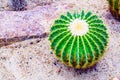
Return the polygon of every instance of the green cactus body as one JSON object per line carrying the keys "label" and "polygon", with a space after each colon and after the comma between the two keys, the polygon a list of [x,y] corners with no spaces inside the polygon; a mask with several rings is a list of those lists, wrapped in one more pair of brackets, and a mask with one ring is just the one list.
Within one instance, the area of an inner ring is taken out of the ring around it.
{"label": "green cactus body", "polygon": [[73,13],[73,14],[69,12],[68,11],[66,15],[61,15],[59,19],[55,20],[55,21],[52,27],[51,27],[49,39],[51,43],[51,48],[55,55],[60,61],[69,66],[80,69],[84,69],[92,66],[95,65],[102,56],[103,55],[108,43],[108,36],[107,29],[103,23],[104,22],[100,19],[99,19],[97,15],[93,15],[91,12],[87,12],[85,15],[85,12],[82,10],[80,13],[76,12]]}
{"label": "green cactus body", "polygon": [[110,10],[112,14],[116,19],[120,20],[120,0],[107,0],[109,4]]}

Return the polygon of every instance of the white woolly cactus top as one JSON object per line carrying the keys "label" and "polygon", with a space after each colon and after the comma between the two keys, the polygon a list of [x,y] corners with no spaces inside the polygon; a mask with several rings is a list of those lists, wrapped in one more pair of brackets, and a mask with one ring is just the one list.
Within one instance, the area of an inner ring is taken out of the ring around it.
{"label": "white woolly cactus top", "polygon": [[79,13],[76,12],[74,13],[73,14],[69,12],[68,11],[66,15],[61,15],[59,19],[55,20],[55,22],[51,28],[50,33],[49,39],[51,43],[51,48],[58,59],[65,64],[72,67],[76,68],[80,68],[82,69],[90,67],[96,64],[98,61],[102,56],[103,55],[108,43],[108,35],[106,26],[104,25],[102,20],[97,17],[99,16],[95,15],[94,16],[91,12],[87,12],[85,15],[84,11],[82,11]]}
{"label": "white woolly cactus top", "polygon": [[89,26],[85,20],[82,20],[76,19],[71,22],[69,27],[68,27],[70,30],[73,36],[82,36],[86,34],[88,32],[89,28],[88,26]]}

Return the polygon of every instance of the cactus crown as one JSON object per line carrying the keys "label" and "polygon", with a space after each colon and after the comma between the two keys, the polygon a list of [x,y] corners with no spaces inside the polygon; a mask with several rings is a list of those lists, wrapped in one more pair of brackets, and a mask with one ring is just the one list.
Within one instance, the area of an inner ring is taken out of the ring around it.
{"label": "cactus crown", "polygon": [[82,68],[87,68],[92,66],[98,62],[98,61],[102,56],[106,48],[108,42],[108,38],[107,29],[103,23],[104,22],[100,19],[99,19],[97,15],[93,15],[91,12],[87,12],[85,15],[85,12],[82,10],[80,13],[76,12],[72,13],[68,12],[67,13],[66,15],[61,15],[59,19],[55,20],[55,21],[52,27],[51,27],[49,39],[51,43],[51,48],[53,51],[56,57],[65,64],[72,67],[79,68],[84,69]]}

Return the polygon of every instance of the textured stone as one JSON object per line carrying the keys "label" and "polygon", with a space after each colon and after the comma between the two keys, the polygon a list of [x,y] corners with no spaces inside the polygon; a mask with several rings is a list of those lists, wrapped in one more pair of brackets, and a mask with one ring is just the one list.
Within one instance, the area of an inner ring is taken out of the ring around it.
{"label": "textured stone", "polygon": [[3,11],[3,10],[14,11],[14,10],[16,11],[20,11],[23,10],[21,11],[26,10],[32,9],[37,6],[42,6],[49,5],[56,1],[59,1],[57,0],[0,0],[0,10]]}
{"label": "textured stone", "polygon": [[[112,78],[120,75],[120,27],[120,23],[118,22],[111,16],[106,0],[64,0],[60,1],[56,1],[53,3],[49,5],[42,6],[38,6],[32,10],[16,12],[12,11],[6,11],[0,12],[0,39],[5,38],[11,38],[16,36],[18,37],[22,36],[29,35],[43,34],[44,32],[49,33],[50,28],[53,23],[54,20],[58,18],[60,14],[64,14],[68,11],[73,12],[75,9],[79,11],[83,9],[86,11],[92,11],[93,13],[97,13],[104,21],[104,22],[109,30],[109,34],[110,36],[109,41],[109,45],[107,50],[106,53],[101,61],[94,68],[86,70],[77,70],[65,66],[56,60],[53,56],[53,54],[50,54],[51,50],[50,50],[48,38],[42,38],[41,37],[40,42],[36,43],[37,40],[40,40],[38,39],[29,39],[24,41],[18,42],[14,42],[10,45],[6,46],[5,45],[1,46],[0,51],[0,80],[111,80]],[[4,40],[0,40],[0,44],[1,44],[8,41]],[[33,42],[33,44],[29,43]]]}

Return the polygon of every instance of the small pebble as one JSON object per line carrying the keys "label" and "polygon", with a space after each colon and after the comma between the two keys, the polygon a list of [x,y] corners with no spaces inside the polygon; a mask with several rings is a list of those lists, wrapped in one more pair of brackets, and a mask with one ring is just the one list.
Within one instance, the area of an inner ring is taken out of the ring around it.
{"label": "small pebble", "polygon": [[29,58],[32,59],[32,57]]}
{"label": "small pebble", "polygon": [[25,63],[28,64],[28,62]]}
{"label": "small pebble", "polygon": [[60,74],[62,67],[60,67],[57,71],[58,74]]}
{"label": "small pebble", "polygon": [[110,22],[113,24],[114,24],[114,21]]}
{"label": "small pebble", "polygon": [[53,64],[56,65],[57,65],[55,61]]}
{"label": "small pebble", "polygon": [[39,43],[40,41],[41,40],[37,40],[36,43]]}
{"label": "small pebble", "polygon": [[53,54],[53,52],[50,52],[50,54]]}
{"label": "small pebble", "polygon": [[33,43],[34,42],[30,42],[31,46]]}

